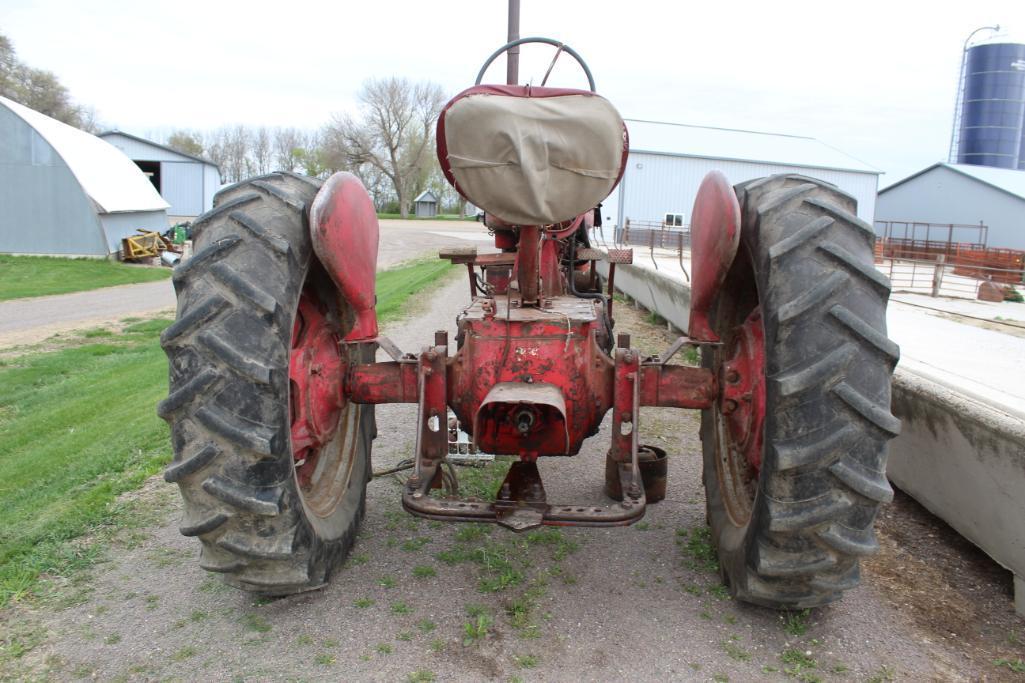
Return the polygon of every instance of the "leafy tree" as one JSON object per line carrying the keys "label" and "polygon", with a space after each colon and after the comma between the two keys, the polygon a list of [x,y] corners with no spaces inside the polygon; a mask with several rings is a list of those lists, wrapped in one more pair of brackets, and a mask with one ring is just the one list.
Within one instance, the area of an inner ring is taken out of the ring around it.
{"label": "leafy tree", "polygon": [[169,135],[166,145],[180,152],[194,156],[203,156],[204,152],[203,139],[201,133],[183,130],[178,130]]}
{"label": "leafy tree", "polygon": [[95,133],[96,125],[94,111],[74,103],[67,89],[52,72],[34,68],[24,64],[18,59],[12,43],[6,36],[0,35],[0,95],[63,122]]}

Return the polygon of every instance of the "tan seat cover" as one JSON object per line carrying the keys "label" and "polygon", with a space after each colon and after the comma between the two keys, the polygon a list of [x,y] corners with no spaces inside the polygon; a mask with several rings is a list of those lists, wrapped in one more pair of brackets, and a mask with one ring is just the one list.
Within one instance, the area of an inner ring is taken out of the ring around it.
{"label": "tan seat cover", "polygon": [[560,223],[593,208],[610,194],[620,178],[628,144],[625,125],[615,108],[604,98],[590,93],[572,92],[555,96],[525,97],[483,92],[476,93],[471,91],[453,100],[444,113],[444,124],[438,128],[445,141],[439,140],[439,156],[451,179],[465,198],[486,212],[514,225],[536,225]]}

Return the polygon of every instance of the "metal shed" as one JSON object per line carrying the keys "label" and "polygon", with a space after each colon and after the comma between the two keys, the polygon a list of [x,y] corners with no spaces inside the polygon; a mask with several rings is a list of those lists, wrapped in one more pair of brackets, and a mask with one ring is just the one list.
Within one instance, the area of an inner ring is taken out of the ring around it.
{"label": "metal shed", "polygon": [[877,201],[877,221],[942,224],[983,224],[988,226],[987,246],[993,248],[1025,249],[1025,170],[1006,169],[975,165],[938,163],[880,190]]}
{"label": "metal shed", "polygon": [[122,238],[142,229],[164,231],[167,227],[166,203],[134,164],[115,149],[94,136],[62,123],[0,96],[0,253],[105,257],[118,251]]}
{"label": "metal shed", "polygon": [[421,218],[426,217],[435,217],[438,213],[438,199],[431,190],[426,190],[414,199],[414,215]]}
{"label": "metal shed", "polygon": [[781,173],[799,173],[835,184],[858,200],[858,215],[866,221],[872,221],[880,171],[813,138],[758,132],[631,119],[626,119],[630,145],[629,157],[622,182],[602,204],[603,227],[622,226],[628,218],[634,221],[665,221],[674,226],[688,226],[696,193],[705,174],[713,169],[723,172],[732,184],[764,176]]}
{"label": "metal shed", "polygon": [[171,221],[190,220],[211,209],[213,197],[222,183],[218,166],[208,159],[184,153],[146,139],[120,131],[113,130],[100,133],[99,137],[119,149],[145,173],[161,195],[170,205],[168,214]]}

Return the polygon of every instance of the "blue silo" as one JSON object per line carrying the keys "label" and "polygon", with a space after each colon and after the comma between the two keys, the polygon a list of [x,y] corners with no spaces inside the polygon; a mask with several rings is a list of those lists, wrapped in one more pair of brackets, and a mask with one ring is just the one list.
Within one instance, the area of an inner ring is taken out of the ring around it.
{"label": "blue silo", "polygon": [[985,43],[968,48],[965,62],[960,131],[958,146],[957,163],[1025,170],[1025,44],[1009,43]]}

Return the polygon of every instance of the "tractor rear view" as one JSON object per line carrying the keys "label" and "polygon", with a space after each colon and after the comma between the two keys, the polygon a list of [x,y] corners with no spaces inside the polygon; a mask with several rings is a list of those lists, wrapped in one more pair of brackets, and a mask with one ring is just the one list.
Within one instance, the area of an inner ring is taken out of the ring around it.
{"label": "tractor rear view", "polygon": [[[446,104],[437,126],[438,159],[448,181],[483,212],[498,251],[454,250],[442,254],[469,273],[470,304],[459,314],[455,339],[440,331],[420,349],[403,352],[379,333],[374,307],[378,228],[374,206],[357,177],[339,172],[323,182],[284,172],[253,178],[220,191],[213,210],[195,222],[195,256],[174,271],[179,313],[161,339],[170,361],[170,393],[158,411],[171,425],[175,457],[164,478],[179,484],[186,507],[181,532],[201,540],[200,564],[239,588],[273,596],[321,588],[350,550],[365,508],[377,403],[415,403],[413,470],[401,495],[407,512],[431,519],[496,523],[514,532],[545,526],[621,526],[637,522],[662,493],[642,477],[641,408],[647,405],[700,410],[708,523],[719,555],[722,577],[737,599],[777,608],[803,608],[831,602],[858,582],[858,559],[876,549],[872,526],[879,505],[893,496],[884,474],[886,443],[901,426],[889,411],[890,377],[899,353],[884,331],[889,282],[873,267],[873,230],[856,216],[855,200],[829,183],[790,174],[730,185],[719,172],[704,178],[692,213],[692,297],[689,332],[658,356],[644,356],[614,331],[612,294],[616,266],[633,260],[629,249],[599,249],[591,242],[596,207],[621,180],[629,149],[628,130],[614,107],[596,93],[590,71],[575,50],[550,39],[530,38],[510,42],[488,59],[474,84]],[[574,457],[607,418],[612,423],[607,462],[595,462],[618,499],[548,501],[537,458]],[[547,43],[579,62],[590,89],[480,84],[495,58],[525,43]],[[447,469],[450,427],[466,433],[480,452],[517,456],[494,500],[460,499]],[[673,363],[679,349],[700,346],[702,367]],[[607,262],[607,278],[596,276],[601,261]]]}

